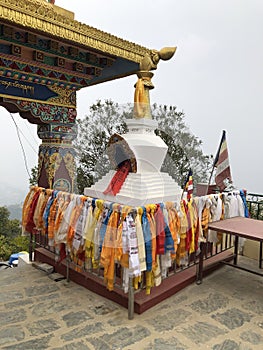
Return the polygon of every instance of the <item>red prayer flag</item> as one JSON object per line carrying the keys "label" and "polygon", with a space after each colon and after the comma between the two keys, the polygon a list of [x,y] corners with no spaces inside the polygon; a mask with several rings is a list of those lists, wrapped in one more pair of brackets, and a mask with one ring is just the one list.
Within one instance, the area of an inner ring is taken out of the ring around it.
{"label": "red prayer flag", "polygon": [[216,167],[216,169],[215,182],[218,188],[222,191],[230,184],[228,183],[232,183],[232,179],[231,174],[229,160],[227,145],[226,138],[226,133],[224,129],[223,132],[219,147],[214,161],[214,167]]}
{"label": "red prayer flag", "polygon": [[128,160],[124,162],[123,162],[121,166],[120,166],[111,180],[111,181],[107,188],[103,193],[106,195],[108,194],[114,196],[119,192],[130,171],[131,167],[130,161]]}

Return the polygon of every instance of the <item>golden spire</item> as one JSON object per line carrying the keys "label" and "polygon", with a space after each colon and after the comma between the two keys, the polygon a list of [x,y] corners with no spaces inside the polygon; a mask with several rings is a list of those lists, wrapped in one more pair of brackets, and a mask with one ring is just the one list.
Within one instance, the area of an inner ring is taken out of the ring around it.
{"label": "golden spire", "polygon": [[144,118],[148,119],[152,119],[150,104],[149,90],[155,88],[151,81],[153,74],[151,70],[157,70],[157,65],[160,60],[168,60],[172,58],[176,50],[176,47],[165,47],[159,51],[155,50],[152,50],[144,56],[140,63],[140,70],[141,71],[137,72],[138,80],[135,86],[134,103],[134,117],[137,119]]}

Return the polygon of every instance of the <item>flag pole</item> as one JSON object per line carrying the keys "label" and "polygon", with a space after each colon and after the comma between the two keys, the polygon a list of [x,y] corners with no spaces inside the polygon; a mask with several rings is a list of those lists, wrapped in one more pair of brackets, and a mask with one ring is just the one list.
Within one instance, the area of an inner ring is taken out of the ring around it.
{"label": "flag pole", "polygon": [[209,188],[211,181],[212,177],[215,167],[215,163],[214,161],[213,165],[209,179],[208,184],[207,186],[205,195],[209,194],[208,193]]}
{"label": "flag pole", "polygon": [[207,195],[211,181],[214,170],[219,158],[220,150],[224,139],[225,139],[226,135],[226,131],[224,130],[223,130],[222,135],[218,149],[214,160],[212,169],[209,180],[206,191],[206,195]]}

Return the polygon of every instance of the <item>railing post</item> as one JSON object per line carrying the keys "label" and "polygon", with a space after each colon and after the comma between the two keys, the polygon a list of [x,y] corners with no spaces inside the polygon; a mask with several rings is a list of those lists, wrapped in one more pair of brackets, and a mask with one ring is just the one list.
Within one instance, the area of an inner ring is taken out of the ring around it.
{"label": "railing post", "polygon": [[201,242],[200,245],[199,263],[197,266],[197,273],[196,284],[199,285],[202,283],[203,272],[203,268],[204,252],[206,244],[206,242]]}
{"label": "railing post", "polygon": [[259,259],[259,266],[260,270],[262,268],[262,264],[263,256],[262,258],[263,247],[263,243],[261,240],[260,244]]}
{"label": "railing post", "polygon": [[129,277],[129,284],[128,301],[128,319],[131,320],[134,318],[134,295],[133,278],[131,277]]}
{"label": "railing post", "polygon": [[68,284],[70,280],[69,275],[70,260],[70,256],[68,251],[67,253],[66,260],[66,280]]}
{"label": "railing post", "polygon": [[31,232],[30,234],[29,249],[29,261],[32,262],[33,258],[33,241],[32,243],[33,238],[33,234]]}

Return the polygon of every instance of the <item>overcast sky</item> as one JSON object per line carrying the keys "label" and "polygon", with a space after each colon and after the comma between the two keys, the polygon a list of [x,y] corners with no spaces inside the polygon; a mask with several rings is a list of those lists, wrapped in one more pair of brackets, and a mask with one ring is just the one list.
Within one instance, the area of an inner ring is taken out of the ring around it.
{"label": "overcast sky", "polygon": [[[185,120],[193,134],[203,141],[203,153],[215,155],[224,128],[227,132],[227,141],[233,180],[238,188],[245,188],[251,192],[263,193],[262,181],[263,177],[262,149],[263,143],[263,23],[263,0],[257,0],[140,0],[127,1],[119,0],[56,0],[56,5],[75,12],[75,19],[109,33],[151,49],[160,49],[166,46],[177,46],[177,51],[170,61],[160,62],[152,80],[155,86],[151,93],[151,103],[174,105],[185,112]],[[21,148],[12,119],[5,109],[1,108],[1,127],[0,150],[1,171],[0,178],[2,184],[12,184],[27,192],[28,181]],[[110,99],[121,104],[133,102],[135,75],[81,90],[78,94],[78,117],[82,118],[88,111],[90,105],[100,99]],[[35,127],[15,114],[15,120],[26,138],[21,135],[29,169],[37,163],[38,141]]]}

